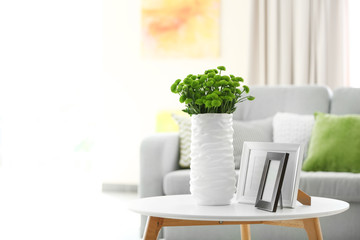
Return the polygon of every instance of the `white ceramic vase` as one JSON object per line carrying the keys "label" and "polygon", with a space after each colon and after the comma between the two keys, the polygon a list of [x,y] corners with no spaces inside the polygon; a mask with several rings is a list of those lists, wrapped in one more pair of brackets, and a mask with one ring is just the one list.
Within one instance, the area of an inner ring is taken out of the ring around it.
{"label": "white ceramic vase", "polygon": [[191,158],[190,173],[190,188],[191,194],[196,200],[197,204],[202,205],[225,205],[229,204],[235,193],[235,184],[236,180],[234,159],[233,152],[233,125],[232,114],[199,114],[192,116]]}

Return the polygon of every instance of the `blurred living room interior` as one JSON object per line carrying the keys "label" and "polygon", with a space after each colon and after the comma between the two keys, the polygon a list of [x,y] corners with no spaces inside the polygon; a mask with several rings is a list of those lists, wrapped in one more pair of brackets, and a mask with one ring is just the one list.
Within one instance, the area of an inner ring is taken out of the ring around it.
{"label": "blurred living room interior", "polygon": [[303,86],[312,85],[327,86],[331,89],[343,87],[360,88],[360,31],[358,25],[360,21],[360,0],[127,0],[73,0],[53,1],[39,0],[29,1],[21,0],[11,1],[1,0],[0,8],[0,221],[4,227],[0,232],[0,239],[10,240],[17,239],[140,239],[140,216],[127,210],[128,204],[138,197],[140,170],[140,147],[143,139],[157,132],[177,131],[177,126],[171,118],[171,112],[181,112],[182,106],[170,91],[170,86],[176,79],[222,65],[232,73],[243,77],[249,86]]}

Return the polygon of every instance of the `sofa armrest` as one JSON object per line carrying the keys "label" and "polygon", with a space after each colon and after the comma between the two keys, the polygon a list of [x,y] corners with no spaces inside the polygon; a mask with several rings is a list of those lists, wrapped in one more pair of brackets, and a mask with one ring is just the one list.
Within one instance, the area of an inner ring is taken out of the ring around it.
{"label": "sofa armrest", "polygon": [[139,195],[142,199],[144,197],[159,196],[164,195],[163,190],[163,178],[167,173],[178,169],[179,151],[179,133],[158,133],[150,136],[144,139],[141,144],[140,153],[140,176]]}

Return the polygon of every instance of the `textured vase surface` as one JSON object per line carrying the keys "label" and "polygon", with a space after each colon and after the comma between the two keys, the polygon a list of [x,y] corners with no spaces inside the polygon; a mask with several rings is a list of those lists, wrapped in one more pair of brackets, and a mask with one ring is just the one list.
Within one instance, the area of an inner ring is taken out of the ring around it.
{"label": "textured vase surface", "polygon": [[232,198],[235,192],[235,168],[233,152],[233,139],[232,114],[200,114],[192,116],[191,158],[190,173],[190,188],[191,194],[196,200],[198,205],[225,205],[230,204]]}

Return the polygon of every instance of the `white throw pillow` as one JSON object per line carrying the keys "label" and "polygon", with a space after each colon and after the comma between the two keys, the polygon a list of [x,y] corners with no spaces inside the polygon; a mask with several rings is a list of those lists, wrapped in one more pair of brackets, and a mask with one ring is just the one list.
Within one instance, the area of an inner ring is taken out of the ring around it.
{"label": "white throw pillow", "polygon": [[277,113],[273,119],[273,138],[274,142],[279,143],[291,143],[302,144],[304,149],[304,159],[306,158],[307,154],[308,147],[312,131],[312,129],[315,120],[313,115],[303,115],[291,113]]}

